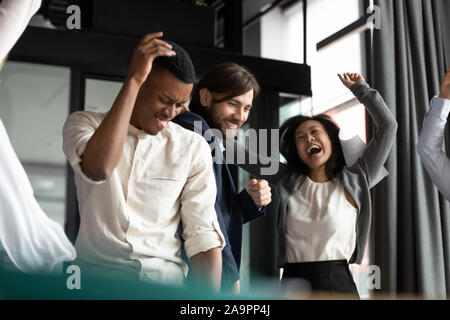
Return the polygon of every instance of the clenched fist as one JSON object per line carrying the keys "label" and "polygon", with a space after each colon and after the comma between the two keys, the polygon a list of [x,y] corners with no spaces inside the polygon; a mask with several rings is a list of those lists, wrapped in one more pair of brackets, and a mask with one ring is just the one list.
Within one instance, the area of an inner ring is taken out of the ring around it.
{"label": "clenched fist", "polygon": [[450,100],[450,67],[449,67],[445,76],[442,82],[440,92],[440,96],[441,98]]}
{"label": "clenched fist", "polygon": [[250,179],[245,188],[248,193],[257,206],[263,207],[268,205],[271,201],[271,189],[267,181],[266,180],[262,180]]}

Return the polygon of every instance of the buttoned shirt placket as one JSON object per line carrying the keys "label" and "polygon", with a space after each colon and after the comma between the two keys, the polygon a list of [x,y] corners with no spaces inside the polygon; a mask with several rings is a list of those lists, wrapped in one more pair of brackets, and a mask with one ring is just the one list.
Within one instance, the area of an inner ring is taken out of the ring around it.
{"label": "buttoned shirt placket", "polygon": [[142,131],[140,131],[133,137],[136,142],[131,167],[130,176],[128,180],[127,188],[126,201],[127,205],[128,227],[125,234],[126,241],[130,244],[132,249],[130,255],[131,260],[136,258],[132,256],[134,252],[133,239],[133,235],[129,233],[132,230],[137,230],[136,226],[134,225],[137,212],[136,213],[135,207],[132,201],[133,197],[129,197],[130,193],[134,192],[135,184],[136,180],[139,178],[139,174],[143,174],[142,170],[144,166],[143,162],[145,158],[143,155],[150,144],[150,139],[149,135]]}

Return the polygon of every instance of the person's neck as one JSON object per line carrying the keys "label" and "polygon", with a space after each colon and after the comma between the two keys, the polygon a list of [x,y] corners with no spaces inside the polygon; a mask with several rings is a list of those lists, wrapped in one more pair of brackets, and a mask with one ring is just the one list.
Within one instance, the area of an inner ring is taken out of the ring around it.
{"label": "person's neck", "polygon": [[137,120],[136,114],[135,114],[134,110],[133,110],[130,120],[130,124],[136,128],[140,130],[141,130],[141,129]]}
{"label": "person's neck", "polygon": [[325,169],[326,168],[322,166],[318,168],[310,170],[309,175],[308,175],[311,180],[317,183],[324,183],[330,181],[330,180],[326,173]]}

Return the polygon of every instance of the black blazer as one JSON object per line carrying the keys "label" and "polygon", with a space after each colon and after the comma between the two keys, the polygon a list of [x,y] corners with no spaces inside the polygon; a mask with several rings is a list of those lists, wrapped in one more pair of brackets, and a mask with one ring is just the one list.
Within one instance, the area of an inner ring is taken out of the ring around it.
{"label": "black blazer", "polygon": [[[213,168],[216,180],[217,192],[215,207],[219,224],[226,241],[226,245],[222,252],[222,289],[230,288],[233,283],[239,280],[239,271],[241,258],[242,236],[242,225],[245,223],[265,214],[265,208],[257,207],[245,189],[239,193],[237,193],[231,174],[222,154],[220,155],[222,162],[220,163],[213,162]],[[190,112],[183,112],[171,121],[189,130],[194,131],[194,121],[200,121],[203,138],[206,130],[210,129],[209,125],[200,115]],[[212,156],[214,160],[214,150],[220,150],[216,138],[212,135],[205,135],[212,138],[206,140],[212,147]],[[180,227],[179,232],[182,231]]]}

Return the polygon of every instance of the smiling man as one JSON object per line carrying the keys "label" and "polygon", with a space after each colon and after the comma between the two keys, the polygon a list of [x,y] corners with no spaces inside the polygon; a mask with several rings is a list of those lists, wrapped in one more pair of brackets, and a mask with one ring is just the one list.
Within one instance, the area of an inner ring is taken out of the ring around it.
{"label": "smiling man", "polygon": [[216,191],[209,147],[202,138],[170,121],[189,99],[195,77],[194,68],[188,54],[178,45],[161,40],[162,33],[153,33],[144,37],[136,49],[130,65],[128,76],[111,109],[107,114],[88,112],[76,112],[69,117],[64,128],[64,151],[74,170],[81,220],[76,245],[78,256],[76,263],[86,270],[103,274],[139,276],[140,279],[174,284],[182,283],[187,271],[187,266],[180,256],[181,243],[177,233],[178,224],[182,219],[186,252],[191,261],[193,273],[216,289],[220,288],[221,260],[221,250],[225,244],[214,210]]}
{"label": "smiling man", "polygon": [[[242,192],[238,194],[224,156],[215,154],[219,150],[225,151],[222,139],[234,139],[239,129],[247,120],[252,108],[253,100],[259,93],[259,86],[255,78],[247,69],[234,63],[224,63],[216,66],[206,73],[194,88],[189,108],[193,112],[183,112],[173,120],[185,128],[194,131],[198,128],[197,124],[201,124],[201,132],[212,148],[212,156],[215,160],[213,165],[217,188],[217,196],[215,206],[219,223],[227,244],[222,252],[223,269],[222,278],[222,286],[223,290],[232,289],[236,292],[240,291],[239,270],[241,257],[242,237],[242,225],[264,214],[264,207],[271,202],[271,190],[266,180],[250,180]],[[216,129],[216,134],[207,134],[212,132],[209,128]]]}

